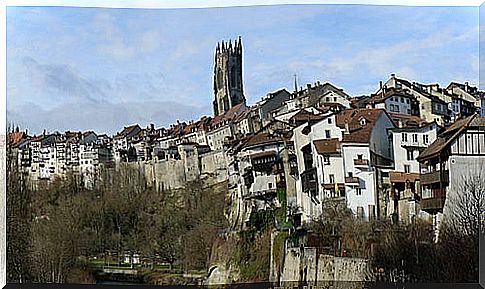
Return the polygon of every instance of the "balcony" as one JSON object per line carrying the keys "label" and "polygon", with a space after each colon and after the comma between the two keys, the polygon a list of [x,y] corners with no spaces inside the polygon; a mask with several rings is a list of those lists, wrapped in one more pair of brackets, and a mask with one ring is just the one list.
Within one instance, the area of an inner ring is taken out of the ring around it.
{"label": "balcony", "polygon": [[[322,184],[322,187],[329,192],[326,197],[329,198],[334,199],[338,199],[345,198],[345,184],[343,183],[328,183],[326,184]],[[335,189],[336,187],[337,184],[339,194],[337,196],[337,193]]]}
{"label": "balcony", "polygon": [[431,189],[431,197],[423,198],[422,199],[420,203],[421,205],[421,209],[425,211],[431,212],[439,211],[443,209],[446,197],[446,188],[438,188],[434,189]]}
{"label": "balcony", "polygon": [[450,182],[449,181],[449,172],[448,170],[445,170],[441,171],[436,171],[429,173],[421,174],[420,176],[420,180],[422,185],[437,183],[441,182],[446,183]]}
{"label": "balcony", "polygon": [[435,198],[421,199],[421,209],[424,211],[430,212],[433,211],[438,211],[443,209],[445,201],[445,197],[439,197]]}
{"label": "balcony", "polygon": [[359,178],[355,177],[345,177],[345,183],[348,184],[352,184],[359,185]]}
{"label": "balcony", "polygon": [[263,189],[252,192],[248,192],[247,194],[242,197],[247,200],[250,199],[271,199],[276,197],[277,193],[276,187],[271,189]]}
{"label": "balcony", "polygon": [[367,159],[354,159],[354,165],[357,167],[368,167],[369,163],[369,160]]}
{"label": "balcony", "polygon": [[313,193],[317,191],[317,179],[316,168],[312,168],[303,172],[300,177],[301,177],[302,188],[304,192],[313,192]]}

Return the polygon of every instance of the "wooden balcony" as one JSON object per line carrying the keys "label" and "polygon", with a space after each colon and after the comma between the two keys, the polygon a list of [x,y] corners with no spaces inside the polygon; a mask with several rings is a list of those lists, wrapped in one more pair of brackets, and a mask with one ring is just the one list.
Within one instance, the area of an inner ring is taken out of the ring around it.
{"label": "wooden balcony", "polygon": [[359,167],[367,167],[369,164],[369,160],[367,159],[354,159],[354,165]]}
{"label": "wooden balcony", "polygon": [[317,188],[317,179],[316,168],[312,168],[303,172],[300,177],[301,177],[302,188],[304,192],[316,192]]}
{"label": "wooden balcony", "polygon": [[445,170],[441,171],[436,171],[429,173],[421,174],[420,176],[420,180],[422,185],[437,183],[441,182],[446,183],[450,182],[449,181],[449,172],[448,170]]}
{"label": "wooden balcony", "polygon": [[345,183],[348,184],[354,184],[358,185],[359,183],[359,178],[355,177],[345,177]]}
{"label": "wooden balcony", "polygon": [[[324,189],[331,190],[335,190],[335,183],[325,183],[327,184],[322,184],[322,186]],[[338,183],[337,185],[339,190],[345,190],[345,185],[342,183]]]}
{"label": "wooden balcony", "polygon": [[434,198],[430,198],[424,199],[421,200],[421,209],[428,212],[439,211],[443,209],[446,197],[434,197]]}

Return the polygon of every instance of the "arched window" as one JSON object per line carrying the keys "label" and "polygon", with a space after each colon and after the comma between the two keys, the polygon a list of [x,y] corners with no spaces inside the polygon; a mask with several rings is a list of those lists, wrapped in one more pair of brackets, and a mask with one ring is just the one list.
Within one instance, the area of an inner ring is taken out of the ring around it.
{"label": "arched window", "polygon": [[219,68],[217,72],[216,79],[216,81],[218,89],[220,89],[222,87],[223,79],[223,73],[221,68]]}

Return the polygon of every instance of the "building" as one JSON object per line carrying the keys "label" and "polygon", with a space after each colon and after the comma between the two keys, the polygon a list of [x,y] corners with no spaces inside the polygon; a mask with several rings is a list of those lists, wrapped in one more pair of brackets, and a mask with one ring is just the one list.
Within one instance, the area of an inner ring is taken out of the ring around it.
{"label": "building", "polygon": [[[448,91],[455,95],[459,95],[461,99],[467,103],[473,102],[475,107],[481,116],[485,116],[485,92],[480,90],[476,87],[472,86],[467,82],[463,83],[451,82],[446,89]],[[461,111],[461,108],[457,108],[457,111]]]}
{"label": "building", "polygon": [[[384,85],[380,85],[379,90],[374,94],[379,95],[392,88],[405,94],[413,95],[419,104],[419,117],[423,119],[427,122],[436,122],[438,125],[443,126],[449,124],[451,118],[448,109],[448,104],[440,97],[432,93],[432,85],[425,85],[414,82],[410,82],[404,79],[397,78],[395,74],[391,74],[390,78],[386,81]],[[402,108],[399,108],[399,113],[408,113],[406,112],[401,112]],[[409,114],[413,114],[412,108]]]}
{"label": "building", "polygon": [[417,158],[420,164],[421,200],[421,209],[433,216],[433,223],[437,233],[444,212],[455,204],[449,201],[450,197],[462,193],[463,180],[469,176],[477,176],[481,178],[485,172],[485,118],[481,117],[477,114],[458,120],[439,135],[437,139],[424,150]]}
{"label": "building", "polygon": [[385,192],[382,179],[382,170],[390,168],[392,164],[392,157],[386,130],[395,127],[389,115],[383,109],[351,109],[336,113],[330,111],[321,114],[319,119],[315,118],[300,123],[293,131],[293,141],[298,164],[297,197],[297,203],[300,208],[301,222],[305,223],[320,216],[322,209],[323,203],[330,199],[344,201],[356,216],[365,219],[371,219],[377,217],[382,213],[380,207],[384,202]]}
{"label": "building", "polygon": [[387,215],[396,214],[401,222],[409,224],[412,220],[413,216],[420,215],[420,211],[419,202],[421,189],[419,179],[420,168],[419,163],[416,159],[422,151],[423,151],[432,143],[436,140],[438,134],[441,129],[435,122],[430,123],[425,123],[420,126],[409,126],[393,128],[389,130],[394,162],[394,169],[389,172],[390,188],[389,195],[390,205],[388,206]]}
{"label": "building", "polygon": [[215,55],[214,76],[214,100],[213,102],[214,116],[220,115],[226,112],[238,104],[245,103],[245,98],[243,93],[242,64],[242,46],[241,39],[240,36],[238,41],[234,41],[234,47],[231,40],[227,44],[223,40],[221,44],[217,44]]}

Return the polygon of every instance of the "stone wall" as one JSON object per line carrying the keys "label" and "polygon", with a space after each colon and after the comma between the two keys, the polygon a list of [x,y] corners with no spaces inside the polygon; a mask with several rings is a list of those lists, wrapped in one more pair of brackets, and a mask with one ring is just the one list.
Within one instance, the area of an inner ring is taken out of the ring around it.
{"label": "stone wall", "polygon": [[359,287],[369,276],[369,261],[365,259],[345,257],[337,257],[318,253],[316,248],[290,248],[286,250],[284,266],[280,281],[284,286],[301,282],[308,285],[315,285],[334,284],[338,283],[347,285],[351,284]]}

